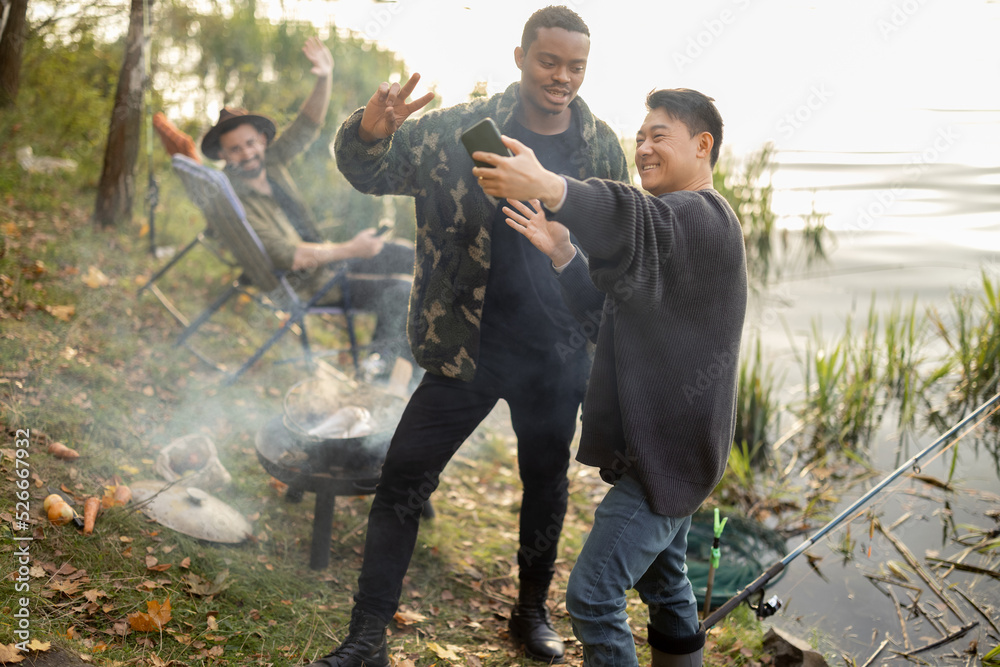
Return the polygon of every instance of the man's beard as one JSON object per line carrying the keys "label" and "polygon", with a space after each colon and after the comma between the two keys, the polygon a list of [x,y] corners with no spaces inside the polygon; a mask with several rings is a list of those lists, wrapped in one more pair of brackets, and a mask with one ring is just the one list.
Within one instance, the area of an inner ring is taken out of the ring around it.
{"label": "man's beard", "polygon": [[[242,178],[249,180],[257,178],[263,171],[264,167],[262,161],[256,158],[250,160],[244,161],[238,164],[235,173]],[[256,167],[248,170],[245,165],[253,164],[256,163]]]}

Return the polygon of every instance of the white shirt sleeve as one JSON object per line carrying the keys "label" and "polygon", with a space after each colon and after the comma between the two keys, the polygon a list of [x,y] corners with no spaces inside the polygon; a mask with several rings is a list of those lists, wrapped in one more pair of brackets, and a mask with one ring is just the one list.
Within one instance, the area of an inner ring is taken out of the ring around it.
{"label": "white shirt sleeve", "polygon": [[559,274],[574,260],[578,251],[574,245],[574,253],[570,260],[559,266],[555,266],[553,263],[553,268],[556,273]]}
{"label": "white shirt sleeve", "polygon": [[559,202],[556,206],[552,207],[546,207],[550,212],[555,213],[559,211],[565,203],[567,198],[568,190],[568,183],[565,176],[561,176],[563,184],[563,189],[561,198]]}

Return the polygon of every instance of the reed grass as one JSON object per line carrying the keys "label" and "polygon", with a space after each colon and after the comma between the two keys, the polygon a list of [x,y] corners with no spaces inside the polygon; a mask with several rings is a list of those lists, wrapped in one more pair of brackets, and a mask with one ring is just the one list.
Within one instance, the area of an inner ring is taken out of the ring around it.
{"label": "reed grass", "polygon": [[947,346],[950,352],[937,373],[943,378],[953,367],[959,374],[949,394],[950,412],[962,414],[997,391],[1000,374],[1000,293],[985,271],[981,273],[981,291],[975,295],[967,293],[952,293],[951,298],[952,309],[950,315],[942,315],[935,309],[929,309],[928,316],[937,335]]}
{"label": "reed grass", "polygon": [[715,178],[715,189],[727,199],[739,218],[742,226],[747,257],[748,270],[752,289],[766,285],[771,271],[773,254],[776,216],[772,209],[773,187],[769,180],[772,168],[773,145],[767,144],[760,151],[750,155],[740,169],[728,154],[717,164]]}
{"label": "reed grass", "polygon": [[771,432],[776,422],[780,406],[775,395],[776,380],[773,369],[773,364],[764,362],[759,337],[752,345],[753,353],[741,356],[738,380],[738,394],[736,425],[734,441],[738,443],[747,443],[752,453],[754,463],[761,463],[765,460]]}
{"label": "reed grass", "polygon": [[873,294],[863,327],[856,331],[853,318],[847,317],[844,333],[838,338],[828,341],[824,339],[819,322],[815,320],[803,362],[806,382],[806,396],[796,412],[811,428],[810,443],[819,457],[831,449],[855,449],[866,446],[879,426],[892,399],[902,396],[907,402],[907,411],[916,401],[913,392],[916,387],[923,387],[918,372],[921,327],[912,308],[908,318],[902,316],[899,306],[895,306],[882,325],[876,307],[876,300]]}

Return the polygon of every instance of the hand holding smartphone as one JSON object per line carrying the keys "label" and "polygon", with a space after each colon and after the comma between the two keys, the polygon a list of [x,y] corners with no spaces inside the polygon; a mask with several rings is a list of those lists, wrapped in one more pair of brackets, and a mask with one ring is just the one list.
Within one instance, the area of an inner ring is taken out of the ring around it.
{"label": "hand holding smartphone", "polygon": [[[470,156],[476,151],[483,151],[505,156],[512,157],[513,153],[503,144],[500,132],[495,122],[490,118],[485,118],[463,132],[461,139]],[[476,166],[483,167],[491,167],[491,165],[474,159]]]}

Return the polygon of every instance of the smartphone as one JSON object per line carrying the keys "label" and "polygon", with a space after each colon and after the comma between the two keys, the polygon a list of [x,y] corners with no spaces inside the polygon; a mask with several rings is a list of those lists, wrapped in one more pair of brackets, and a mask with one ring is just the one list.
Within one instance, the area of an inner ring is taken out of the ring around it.
{"label": "smartphone", "polygon": [[377,237],[385,234],[393,229],[392,225],[384,223],[381,223],[377,228],[374,235]]}
{"label": "smartphone", "polygon": [[[500,132],[495,122],[490,118],[485,118],[463,132],[461,139],[470,156],[476,151],[483,151],[505,156],[514,156],[502,142]],[[474,160],[476,166],[486,167],[492,166],[483,162]]]}

